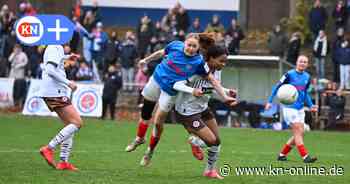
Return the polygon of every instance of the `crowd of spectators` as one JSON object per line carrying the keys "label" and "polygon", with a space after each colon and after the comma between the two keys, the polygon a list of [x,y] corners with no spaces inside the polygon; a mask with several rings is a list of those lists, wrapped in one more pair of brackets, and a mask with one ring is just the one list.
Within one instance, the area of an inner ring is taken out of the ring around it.
{"label": "crowd of spectators", "polygon": [[[71,64],[68,68],[67,75],[70,80],[102,82],[112,84],[108,77],[117,75],[121,78],[121,82],[116,83],[113,89],[121,89],[128,92],[133,91],[139,93],[156,66],[160,61],[152,61],[148,66],[138,66],[137,61],[154,52],[165,47],[167,43],[176,40],[184,40],[187,33],[192,32],[215,32],[217,44],[227,47],[230,54],[235,55],[240,54],[240,43],[246,36],[236,19],[231,19],[231,25],[225,28],[221,22],[219,15],[214,14],[207,27],[201,27],[200,17],[190,17],[186,9],[179,2],[170,8],[165,15],[158,20],[153,20],[147,15],[142,16],[137,27],[133,30],[129,30],[119,36],[116,30],[107,32],[103,22],[97,1],[93,1],[92,7],[82,7],[81,1],[77,0],[72,9],[70,17],[76,26],[72,39],[68,44],[64,45],[64,50],[66,54],[73,52],[81,55],[79,62]],[[339,83],[337,91],[350,89],[350,44],[347,36],[348,6],[344,1],[338,0],[330,16],[334,19],[333,31],[328,35],[325,30],[329,20],[328,11],[319,0],[314,0],[314,4],[309,13],[309,28],[312,33],[312,41],[311,48],[314,54],[313,59],[316,70],[317,78],[326,78],[329,71],[327,62],[331,61],[333,65],[333,81]],[[17,12],[11,11],[6,4],[2,5],[0,12],[0,77],[8,77],[16,79],[15,85],[16,91],[24,91],[27,87],[26,79],[31,78],[40,79],[42,70],[42,58],[45,46],[25,46],[18,43],[13,26],[16,20],[27,15],[35,15],[38,11],[28,1],[19,4]],[[295,64],[297,57],[301,51],[301,40],[302,36],[300,32],[294,32],[289,36],[280,25],[276,25],[268,35],[267,47],[271,55],[280,56],[290,63]],[[24,94],[17,93],[15,99],[17,103],[23,103]],[[141,94],[137,102],[141,104]]]}

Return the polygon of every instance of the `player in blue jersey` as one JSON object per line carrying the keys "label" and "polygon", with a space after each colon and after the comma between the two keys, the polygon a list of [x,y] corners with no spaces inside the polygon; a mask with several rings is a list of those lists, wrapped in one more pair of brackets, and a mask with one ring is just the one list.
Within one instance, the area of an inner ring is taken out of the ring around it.
{"label": "player in blue jersey", "polygon": [[273,89],[272,94],[269,99],[267,105],[266,103],[265,109],[271,108],[271,104],[278,91],[279,87],[285,84],[290,84],[296,87],[298,91],[298,98],[294,104],[288,105],[284,105],[282,110],[284,119],[289,126],[291,127],[293,135],[287,142],[278,156],[277,160],[281,161],[285,161],[288,159],[286,157],[293,147],[296,146],[298,150],[300,155],[305,163],[311,163],[316,162],[317,158],[309,156],[307,149],[305,148],[303,139],[304,137],[304,127],[305,121],[304,102],[309,107],[312,112],[317,112],[318,107],[313,104],[310,96],[308,95],[307,90],[310,84],[310,75],[305,71],[308,66],[308,58],[304,55],[302,55],[297,58],[296,68],[291,70],[284,74],[280,80]]}
{"label": "player in blue jersey", "polygon": [[200,52],[200,47],[205,50],[205,47],[210,44],[214,44],[214,40],[211,40],[203,34],[189,34],[184,42],[176,41],[169,43],[166,48],[158,51],[154,53],[139,62],[145,63],[163,57],[162,62],[157,67],[153,75],[145,87],[142,93],[144,97],[144,105],[141,112],[141,119],[139,123],[138,131],[136,139],[132,143],[127,146],[126,151],[133,151],[136,147],[144,142],[144,137],[155,105],[158,100],[158,106],[155,117],[155,128],[154,128],[151,136],[149,148],[146,153],[141,162],[141,165],[148,165],[148,161],[151,157],[154,149],[158,142],[163,128],[163,123],[169,111],[170,111],[174,104],[175,97],[177,92],[172,88],[175,82],[184,80],[196,74],[207,77],[217,91],[224,97],[225,101],[234,101],[234,99],[225,95],[225,94],[220,84],[209,72],[208,66],[206,65]]}

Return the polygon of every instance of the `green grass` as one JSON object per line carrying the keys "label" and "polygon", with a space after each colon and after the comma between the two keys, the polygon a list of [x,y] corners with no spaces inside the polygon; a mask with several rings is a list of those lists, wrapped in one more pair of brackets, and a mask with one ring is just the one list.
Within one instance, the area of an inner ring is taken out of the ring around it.
{"label": "green grass", "polygon": [[132,183],[172,183],[177,184],[192,183],[242,183],[249,184],[276,183],[280,184],[287,183],[306,183],[310,184],[317,183],[350,183],[350,138],[349,133],[321,132],[311,132],[306,135],[306,145],[311,154],[318,157],[319,161],[311,166],[328,168],[335,164],[344,168],[345,175],[341,176],[293,176],[289,175],[279,176],[239,176],[233,172],[236,167],[262,167],[271,165],[289,168],[306,166],[301,161],[295,149],[289,156],[289,161],[282,163],[275,161],[277,153],[289,136],[289,131],[276,132],[266,130],[246,129],[234,129],[224,128],[220,129],[222,145],[218,166],[229,164],[232,169],[230,174],[223,181],[209,180],[201,176],[205,163],[195,160],[192,156],[187,141],[187,134],[181,125],[166,125],[163,137],[155,154],[150,167],[145,168],[138,166],[146,146],[144,145],[134,152],[130,153],[123,152],[126,145],[135,136],[136,122],[122,122],[102,121],[94,119],[85,119],[85,126],[75,137],[73,151],[70,161],[80,168],[79,172],[56,171],[51,168],[45,163],[38,153],[38,149],[45,144],[61,129],[62,125],[57,118],[26,117],[21,115],[8,115],[0,114],[0,184],[24,184],[31,183],[36,184],[51,183],[68,184],[79,183],[83,184]]}

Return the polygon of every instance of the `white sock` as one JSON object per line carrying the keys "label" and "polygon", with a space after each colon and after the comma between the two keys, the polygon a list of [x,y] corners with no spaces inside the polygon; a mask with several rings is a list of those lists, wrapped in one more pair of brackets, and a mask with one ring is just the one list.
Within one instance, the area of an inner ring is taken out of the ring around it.
{"label": "white sock", "polygon": [[73,141],[74,133],[73,135],[61,143],[60,158],[61,161],[68,162],[69,158],[73,143]]}
{"label": "white sock", "polygon": [[191,136],[190,139],[191,143],[198,146],[202,148],[207,148],[207,146],[203,140],[196,136]]}
{"label": "white sock", "polygon": [[79,128],[74,124],[70,124],[66,126],[65,126],[48,144],[49,148],[53,149],[59,144],[60,144],[67,139],[72,136],[75,132],[79,130]]}
{"label": "white sock", "polygon": [[214,169],[216,165],[216,161],[217,161],[220,150],[220,145],[218,146],[213,146],[209,147],[208,152],[208,160],[206,168],[206,170],[210,170]]}

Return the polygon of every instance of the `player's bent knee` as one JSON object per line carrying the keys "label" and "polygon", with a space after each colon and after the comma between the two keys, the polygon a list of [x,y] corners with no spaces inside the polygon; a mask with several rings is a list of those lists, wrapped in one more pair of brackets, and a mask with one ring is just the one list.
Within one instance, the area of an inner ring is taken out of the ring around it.
{"label": "player's bent knee", "polygon": [[79,128],[82,128],[83,126],[84,125],[82,120],[77,120],[73,122],[71,122]]}
{"label": "player's bent knee", "polygon": [[208,147],[215,146],[219,146],[220,144],[220,139],[216,138],[211,138],[205,141],[205,142]]}
{"label": "player's bent knee", "polygon": [[78,128],[82,128],[83,126],[83,122],[80,116],[77,117],[73,119],[75,120],[72,120],[72,123],[78,127]]}
{"label": "player's bent knee", "polygon": [[216,138],[215,145],[213,146],[218,146],[222,143],[221,142],[220,138]]}
{"label": "player's bent knee", "polygon": [[146,120],[150,120],[152,117],[152,113],[156,104],[157,103],[146,99],[144,99],[144,104],[141,110],[141,115],[142,119]]}

